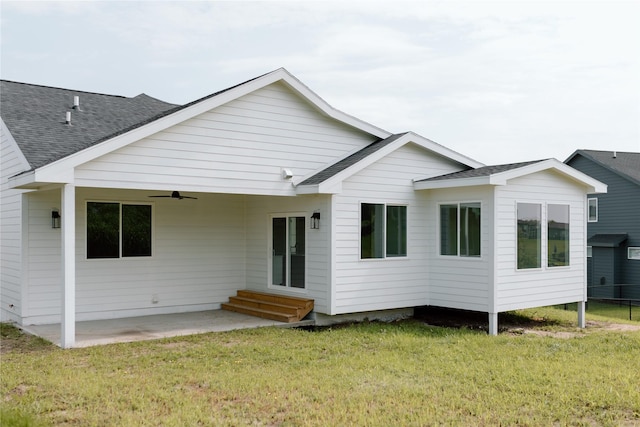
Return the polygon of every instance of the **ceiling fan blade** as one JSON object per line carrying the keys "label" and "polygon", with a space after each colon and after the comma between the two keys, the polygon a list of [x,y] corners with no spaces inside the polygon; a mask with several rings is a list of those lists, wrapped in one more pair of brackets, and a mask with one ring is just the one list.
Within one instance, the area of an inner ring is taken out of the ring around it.
{"label": "ceiling fan blade", "polygon": [[187,199],[196,199],[197,201],[197,197],[186,196],[182,196],[178,191],[174,191],[169,195],[155,195],[149,196],[147,197],[158,198],[172,198],[181,200],[186,198]]}

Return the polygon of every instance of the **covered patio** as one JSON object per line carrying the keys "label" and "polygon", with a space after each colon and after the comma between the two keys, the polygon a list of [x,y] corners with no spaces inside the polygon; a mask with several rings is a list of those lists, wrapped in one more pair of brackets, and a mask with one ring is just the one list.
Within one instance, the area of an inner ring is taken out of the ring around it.
{"label": "covered patio", "polygon": [[[272,326],[289,328],[315,324],[313,319],[287,323],[252,316],[224,310],[210,310],[206,311],[143,316],[104,320],[78,321],[75,325],[75,342],[74,347],[85,347],[117,343],[140,341],[213,332],[219,332]],[[61,345],[61,325],[59,324],[34,325],[22,327],[25,332],[41,337],[57,345]]]}

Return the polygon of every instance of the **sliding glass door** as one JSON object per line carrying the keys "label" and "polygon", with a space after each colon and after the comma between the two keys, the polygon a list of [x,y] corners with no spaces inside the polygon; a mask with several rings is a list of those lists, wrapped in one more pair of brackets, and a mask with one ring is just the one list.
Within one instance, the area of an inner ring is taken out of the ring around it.
{"label": "sliding glass door", "polygon": [[271,285],[300,288],[305,288],[305,216],[281,216],[283,217],[272,217],[272,240]]}

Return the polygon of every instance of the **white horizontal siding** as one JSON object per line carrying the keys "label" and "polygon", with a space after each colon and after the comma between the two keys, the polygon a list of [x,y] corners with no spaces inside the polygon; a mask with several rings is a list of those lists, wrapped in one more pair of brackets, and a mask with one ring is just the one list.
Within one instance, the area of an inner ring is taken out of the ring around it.
{"label": "white horizontal siding", "polygon": [[25,323],[32,323],[34,316],[59,316],[61,301],[61,230],[51,228],[51,209],[60,209],[61,192],[57,190],[45,191],[28,193],[25,197],[27,209],[26,219],[27,223],[25,230],[26,252],[26,267],[28,272],[26,290],[26,302],[24,310]]}
{"label": "white horizontal siding", "polygon": [[24,275],[22,264],[23,260],[22,251],[22,192],[17,190],[8,189],[8,178],[28,169],[28,165],[4,123],[0,119],[0,256],[0,263],[1,267],[0,276],[0,321],[13,321],[20,322],[23,312],[22,286]]}
{"label": "white horizontal siding", "polygon": [[[584,210],[586,197],[584,189],[551,171],[545,171],[512,180],[505,187],[497,187],[496,262],[496,299],[498,311],[565,303],[584,300],[586,284],[585,268],[586,256],[585,239],[586,223]],[[517,253],[516,206],[518,202],[541,204],[546,214],[546,204],[568,204],[570,209],[570,266],[550,268],[546,267],[547,253],[547,236],[546,215],[543,213],[542,236],[542,269],[517,270]]]}
{"label": "white horizontal siding", "polygon": [[[429,190],[428,224],[429,256],[429,305],[445,307],[487,312],[491,310],[493,289],[492,285],[493,243],[492,233],[493,229],[493,187],[485,186],[481,187],[466,187],[454,189]],[[481,202],[481,257],[464,257],[440,256],[439,211],[439,205],[443,203],[460,203],[463,202]]]}
{"label": "white horizontal siding", "polygon": [[[278,197],[248,196],[246,200],[247,222],[247,261],[246,265],[247,277],[247,288],[252,290],[285,294],[314,299],[314,311],[321,313],[328,313],[329,277],[329,232],[331,222],[329,212],[329,195],[315,195],[314,196]],[[305,259],[306,265],[305,290],[280,287],[269,287],[270,279],[268,275],[270,259],[269,237],[271,228],[270,215],[275,214],[290,214],[293,213],[304,213],[306,220],[306,252]],[[309,229],[309,218],[315,211],[319,211],[321,215],[320,229]]]}
{"label": "white horizontal siding", "polygon": [[[198,200],[150,199],[147,192],[77,188],[76,206],[76,306],[77,320],[86,320],[211,309],[217,308],[239,289],[245,289],[245,233],[243,196],[198,194]],[[87,200],[104,201],[153,203],[153,257],[112,259],[86,259],[86,215],[85,208]],[[29,315],[27,321],[34,324],[59,321],[60,307],[60,230],[50,229],[50,210],[59,200],[59,192],[30,193],[29,262]]]}
{"label": "white horizontal siding", "polygon": [[[425,192],[415,192],[412,180],[429,175],[437,175],[459,170],[459,165],[412,145],[408,144],[346,180],[341,194],[335,196],[335,225],[334,229],[335,275],[332,314],[338,314],[408,307],[428,304],[427,251],[434,244],[428,240],[427,212],[427,196]],[[408,226],[407,257],[366,260],[360,260],[360,206],[362,202],[407,205]]]}
{"label": "white horizontal siding", "polygon": [[137,142],[76,168],[76,186],[159,189],[167,188],[193,191],[265,195],[295,195],[291,181],[282,180],[282,168],[292,169],[295,181],[301,179],[354,151],[367,145],[376,138],[328,118],[279,82],[266,87]]}

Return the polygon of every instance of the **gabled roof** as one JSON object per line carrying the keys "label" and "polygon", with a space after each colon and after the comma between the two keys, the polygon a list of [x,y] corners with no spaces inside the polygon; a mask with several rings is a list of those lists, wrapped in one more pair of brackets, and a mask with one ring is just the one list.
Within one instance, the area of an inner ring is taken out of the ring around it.
{"label": "gabled roof", "polygon": [[590,193],[605,193],[607,186],[583,173],[555,159],[547,159],[534,161],[500,165],[488,166],[414,181],[414,188],[418,190],[485,185],[506,185],[512,179],[547,170],[552,170],[571,180],[587,187]]}
{"label": "gabled roof", "polygon": [[298,183],[296,190],[298,194],[331,193],[341,192],[341,185],[342,181],[406,144],[412,143],[429,151],[459,163],[462,167],[479,167],[484,166],[478,162],[412,132],[391,135],[386,138],[378,140],[305,179]]}
{"label": "gabled roof", "polygon": [[[173,110],[176,106],[142,94],[132,98],[51,87],[1,80],[0,85],[0,113],[5,124],[31,167],[35,169],[84,149],[113,134],[164,112]],[[78,96],[80,104],[78,109],[73,108],[74,96]],[[71,124],[66,124],[66,112],[71,112]]]}
{"label": "gabled roof", "polygon": [[395,134],[387,138],[375,141],[369,145],[310,177],[298,184],[302,186],[319,184],[323,182],[350,167],[391,143],[406,134]]}
{"label": "gabled roof", "polygon": [[593,150],[577,150],[564,162],[568,164],[574,158],[579,155],[584,157],[615,173],[620,176],[637,184],[640,185],[640,152],[634,152],[605,151]]}
{"label": "gabled roof", "polygon": [[[281,68],[181,106],[176,106],[145,96],[133,98],[114,97],[109,95],[98,95],[99,102],[106,104],[111,101],[116,112],[122,110],[121,104],[126,104],[127,100],[141,100],[153,105],[144,110],[148,114],[134,114],[130,120],[122,121],[119,113],[114,117],[97,114],[93,126],[101,128],[100,132],[93,130],[92,126],[82,127],[74,116],[82,117],[82,113],[72,114],[71,126],[64,125],[64,113],[42,126],[37,126],[38,131],[31,142],[25,144],[33,159],[32,170],[11,179],[11,186],[18,188],[36,188],[47,183],[54,182],[58,183],[69,182],[73,179],[73,168],[136,141],[168,128],[275,82],[280,82],[298,94],[320,113],[381,139],[389,137],[391,133],[333,108],[285,69]],[[62,132],[50,137],[44,146],[38,143],[40,137],[45,137],[47,126],[62,125]],[[66,145],[67,138],[63,132],[76,132],[80,134],[76,143],[63,152],[59,145]],[[57,106],[65,106],[67,112],[72,106],[74,91],[65,91],[63,100],[58,102]],[[14,136],[18,145],[22,149],[24,135]],[[87,93],[80,99],[80,111],[84,109],[88,101],[82,102]],[[17,117],[28,122],[23,110]],[[8,127],[12,134],[17,120],[8,120],[15,124]],[[76,129],[82,128],[89,131],[89,137]],[[133,106],[129,106],[126,110],[135,113],[137,109]],[[13,103],[8,103],[7,111],[12,108]],[[54,152],[54,156],[40,153]],[[38,97],[34,96],[32,101],[36,102]],[[126,118],[128,114],[121,114]]]}

